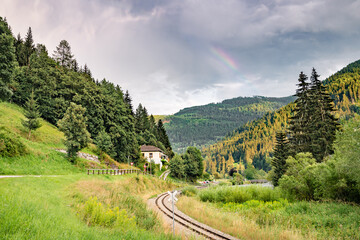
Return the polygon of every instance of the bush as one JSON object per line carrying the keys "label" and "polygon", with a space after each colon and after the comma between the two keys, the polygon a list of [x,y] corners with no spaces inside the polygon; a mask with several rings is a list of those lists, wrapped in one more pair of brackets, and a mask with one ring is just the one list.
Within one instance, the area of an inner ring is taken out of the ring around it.
{"label": "bush", "polygon": [[11,157],[25,155],[27,151],[25,146],[21,141],[19,137],[15,137],[4,131],[0,131],[0,156],[7,157]]}
{"label": "bush", "polygon": [[231,181],[232,185],[239,185],[243,184],[243,179],[242,175],[237,173],[236,171],[234,174],[233,172],[233,179]]}
{"label": "bush", "polygon": [[125,209],[120,209],[116,206],[113,210],[108,206],[98,202],[96,197],[92,197],[86,201],[84,205],[80,208],[79,213],[87,224],[91,226],[97,225],[98,226],[111,227],[120,228],[124,230],[135,229],[136,225],[135,217],[130,217]]}
{"label": "bush", "polygon": [[198,189],[196,187],[192,186],[186,186],[188,187],[184,187],[182,190],[182,194],[184,194],[186,196],[191,196],[189,197],[197,195],[198,191]]}
{"label": "bush", "polygon": [[295,156],[295,158],[289,157],[286,161],[287,170],[283,176],[279,180],[279,187],[299,200],[319,200],[328,198],[328,191],[327,186],[328,180],[331,176],[331,171],[328,165],[324,163],[316,163],[316,160],[313,158],[311,153],[300,153]]}

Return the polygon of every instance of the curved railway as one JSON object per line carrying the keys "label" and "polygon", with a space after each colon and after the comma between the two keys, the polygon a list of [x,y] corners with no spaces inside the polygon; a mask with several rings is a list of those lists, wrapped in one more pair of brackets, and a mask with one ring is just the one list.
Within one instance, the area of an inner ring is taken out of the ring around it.
{"label": "curved railway", "polygon": [[[199,234],[204,236],[205,238],[213,240],[233,240],[237,239],[227,234],[223,233],[204,224],[200,223],[193,219],[180,212],[175,211],[174,214],[174,218],[175,222]],[[166,215],[172,219],[173,215],[172,214],[172,209],[168,206],[166,202],[167,202],[169,196],[168,193],[163,193],[158,196],[155,201],[157,207]]]}

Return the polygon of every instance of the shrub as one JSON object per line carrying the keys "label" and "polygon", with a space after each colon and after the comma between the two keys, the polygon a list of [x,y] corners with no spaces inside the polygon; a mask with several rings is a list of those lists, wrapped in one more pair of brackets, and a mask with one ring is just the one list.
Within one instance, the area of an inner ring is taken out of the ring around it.
{"label": "shrub", "polygon": [[295,158],[289,157],[286,162],[287,170],[285,174],[280,178],[279,183],[280,188],[292,195],[296,198],[302,200],[317,200],[326,199],[328,195],[327,187],[327,183],[331,176],[331,171],[328,165],[324,163],[317,163],[310,153],[300,153],[295,156]]}
{"label": "shrub", "polygon": [[130,217],[125,209],[120,209],[116,206],[113,210],[108,206],[98,202],[96,197],[92,197],[88,199],[82,207],[80,207],[79,213],[87,224],[92,226],[96,225],[106,227],[112,227],[124,229],[135,229],[136,225],[135,217]]}
{"label": "shrub", "polygon": [[182,194],[184,194],[186,196],[193,196],[197,195],[198,191],[198,189],[196,187],[192,186],[186,186],[188,187],[184,187],[182,190]]}
{"label": "shrub", "polygon": [[16,156],[25,155],[27,151],[25,146],[18,137],[15,137],[4,131],[0,131],[0,156],[7,157],[12,157]]}

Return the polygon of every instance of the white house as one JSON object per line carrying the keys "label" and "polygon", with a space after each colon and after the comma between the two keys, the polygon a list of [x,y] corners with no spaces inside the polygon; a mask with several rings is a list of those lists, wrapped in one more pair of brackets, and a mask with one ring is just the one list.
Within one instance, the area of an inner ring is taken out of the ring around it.
{"label": "white house", "polygon": [[160,164],[160,169],[162,168],[162,164],[161,159],[165,159],[168,160],[168,156],[164,154],[164,152],[160,149],[154,146],[148,145],[142,145],[141,148],[140,147],[143,157],[149,162],[152,160],[156,164]]}

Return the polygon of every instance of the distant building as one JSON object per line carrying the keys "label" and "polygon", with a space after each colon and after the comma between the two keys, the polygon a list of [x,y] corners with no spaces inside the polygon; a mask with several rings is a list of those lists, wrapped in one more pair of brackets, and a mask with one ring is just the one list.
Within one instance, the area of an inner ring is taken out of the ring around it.
{"label": "distant building", "polygon": [[142,155],[149,163],[151,159],[152,160],[153,160],[155,164],[160,164],[160,169],[162,168],[162,164],[161,160],[163,159],[168,160],[168,157],[161,149],[154,146],[148,145],[142,145],[140,149],[141,149]]}

